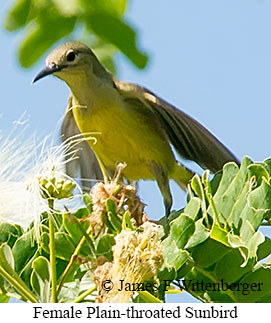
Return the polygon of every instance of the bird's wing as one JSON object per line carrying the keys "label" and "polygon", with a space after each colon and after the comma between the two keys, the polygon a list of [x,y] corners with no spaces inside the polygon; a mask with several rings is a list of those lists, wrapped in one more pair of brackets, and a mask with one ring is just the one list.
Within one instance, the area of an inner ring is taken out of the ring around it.
{"label": "bird's wing", "polygon": [[121,82],[114,80],[116,88],[125,98],[125,100],[134,99],[140,100],[147,108],[151,109],[157,118],[159,123],[164,130],[169,139],[169,140],[181,157],[194,161],[204,168],[211,170],[212,172],[216,172],[220,170],[226,162],[233,161],[239,164],[239,162],[235,156],[216,138],[203,126],[185,113],[171,105],[148,90],[144,88],[131,83]]}
{"label": "bird's wing", "polygon": [[[86,141],[80,140],[80,131],[78,128],[71,109],[72,103],[70,97],[69,101],[68,108],[64,117],[61,128],[61,137],[63,142],[70,143],[74,158],[66,163],[66,173],[73,178],[77,178],[78,173],[81,180],[83,189],[87,189],[91,187],[95,184],[96,180],[102,180],[102,175],[99,164],[93,151],[89,145]],[[76,142],[76,144],[73,143]]]}

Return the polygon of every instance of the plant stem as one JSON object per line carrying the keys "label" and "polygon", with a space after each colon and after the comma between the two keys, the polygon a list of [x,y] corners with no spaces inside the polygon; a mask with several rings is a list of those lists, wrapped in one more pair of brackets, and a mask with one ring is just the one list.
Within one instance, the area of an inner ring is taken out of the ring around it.
{"label": "plant stem", "polygon": [[6,272],[2,266],[0,266],[0,275],[1,275],[18,291],[21,296],[22,296],[27,300],[33,303],[38,303],[38,301],[31,291],[26,288],[18,279],[7,272]]}
{"label": "plant stem", "polygon": [[97,286],[95,285],[94,287],[84,292],[78,297],[74,300],[73,299],[72,303],[79,303],[83,300],[89,295],[93,293],[93,292],[97,290]]}
{"label": "plant stem", "polygon": [[48,203],[50,211],[49,214],[49,244],[50,256],[51,276],[51,280],[52,298],[52,302],[55,303],[57,302],[57,291],[56,293],[57,285],[56,265],[55,245],[55,230],[53,216],[53,208],[54,200],[52,199],[48,199]]}
{"label": "plant stem", "polygon": [[[86,238],[87,237],[83,236],[77,246],[69,261],[69,262],[64,271],[59,279],[59,283],[57,287],[57,295],[58,295],[63,285],[68,274],[71,269],[74,262],[77,257],[78,254],[81,248],[86,240]],[[89,234],[91,231],[91,225],[86,232],[86,234]]]}

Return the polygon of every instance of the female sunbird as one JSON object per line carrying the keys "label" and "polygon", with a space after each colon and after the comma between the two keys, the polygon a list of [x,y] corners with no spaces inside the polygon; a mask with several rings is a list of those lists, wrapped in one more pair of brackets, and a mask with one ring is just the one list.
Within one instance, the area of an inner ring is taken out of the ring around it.
{"label": "female sunbird", "polygon": [[[123,176],[129,180],[151,179],[156,180],[163,196],[167,216],[172,204],[172,198],[169,186],[169,179],[173,179],[184,189],[187,185],[194,173],[177,161],[172,150],[171,144],[182,157],[196,162],[202,167],[214,172],[219,171],[226,162],[233,161],[239,164],[235,156],[204,127],[188,115],[171,105],[148,90],[135,84],[117,81],[101,64],[89,47],[79,42],[68,42],[53,50],[46,59],[46,67],[35,77],[34,82],[50,74],[54,75],[66,82],[71,91],[67,115],[62,128],[65,135],[78,131],[76,126],[86,138],[96,156],[102,169],[111,175],[118,163],[125,163],[127,167],[123,168]],[[81,162],[86,164],[86,160]]]}

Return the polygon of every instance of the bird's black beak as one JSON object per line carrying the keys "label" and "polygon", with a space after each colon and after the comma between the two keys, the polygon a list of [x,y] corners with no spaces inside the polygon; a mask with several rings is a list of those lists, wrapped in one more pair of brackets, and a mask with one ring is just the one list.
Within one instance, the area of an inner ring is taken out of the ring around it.
{"label": "bird's black beak", "polygon": [[48,66],[47,66],[39,72],[33,80],[32,83],[34,83],[40,79],[48,75],[52,74],[56,72],[61,71],[61,67],[53,63]]}

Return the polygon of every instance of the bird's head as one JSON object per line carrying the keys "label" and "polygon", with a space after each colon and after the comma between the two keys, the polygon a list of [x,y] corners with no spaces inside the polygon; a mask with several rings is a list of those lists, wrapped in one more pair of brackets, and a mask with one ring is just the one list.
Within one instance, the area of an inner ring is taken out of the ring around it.
{"label": "bird's head", "polygon": [[94,76],[99,79],[102,79],[108,77],[109,73],[105,70],[94,54],[88,46],[80,42],[68,42],[58,47],[51,52],[46,59],[46,64],[45,68],[40,71],[36,76],[33,81],[33,83],[46,76],[52,74],[69,83],[70,78],[76,81],[76,75],[79,75],[88,72],[89,74]]}

